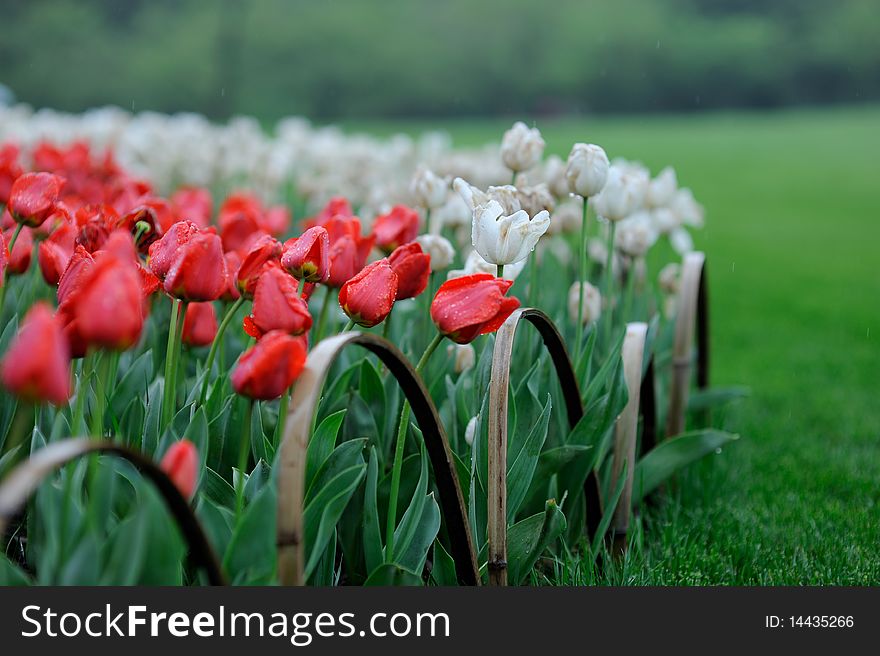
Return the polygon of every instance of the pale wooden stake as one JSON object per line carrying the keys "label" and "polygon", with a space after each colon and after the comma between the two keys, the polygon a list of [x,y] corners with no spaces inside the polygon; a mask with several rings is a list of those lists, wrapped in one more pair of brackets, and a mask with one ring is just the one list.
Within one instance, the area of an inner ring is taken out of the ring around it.
{"label": "pale wooden stake", "polygon": [[609,490],[615,490],[625,465],[625,483],[612,520],[612,533],[617,549],[624,545],[630,521],[632,489],[634,474],[636,444],[645,340],[647,332],[647,323],[634,322],[627,324],[622,350],[624,376],[628,393],[628,401],[614,427],[614,439],[612,473]]}

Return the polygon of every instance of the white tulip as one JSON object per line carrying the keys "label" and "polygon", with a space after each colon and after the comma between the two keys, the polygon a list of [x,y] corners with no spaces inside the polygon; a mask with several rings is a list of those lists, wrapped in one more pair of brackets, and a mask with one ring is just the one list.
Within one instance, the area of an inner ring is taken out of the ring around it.
{"label": "white tulip", "polygon": [[546,160],[543,169],[541,177],[546,184],[553,195],[560,199],[567,197],[570,191],[567,176],[567,167],[566,162],[556,155],[551,155]]}
{"label": "white tulip", "polygon": [[469,421],[466,427],[464,437],[465,441],[468,446],[472,446],[475,438],[477,426],[478,418],[477,416],[473,416]]}
{"label": "white tulip", "polygon": [[669,235],[670,243],[675,251],[680,255],[686,254],[694,250],[694,245],[693,240],[690,234],[685,228],[679,227],[672,231]]}
{"label": "white tulip", "polygon": [[571,199],[561,203],[551,212],[551,223],[547,234],[557,234],[574,232],[580,229],[582,218],[582,202],[578,199]]}
{"label": "white tulip", "polygon": [[593,144],[575,143],[568,157],[565,173],[570,191],[586,198],[592,197],[601,192],[606,183],[610,167],[608,157],[602,148]]}
{"label": "white tulip", "polygon": [[601,317],[602,299],[599,290],[588,282],[584,281],[582,284],[576,281],[571,285],[568,295],[568,306],[570,317],[576,322],[578,317],[579,295],[583,289],[583,323],[588,324],[597,320]]}
{"label": "white tulip", "polygon": [[441,235],[425,234],[417,236],[416,240],[421,246],[424,252],[430,255],[430,267],[432,272],[444,270],[449,267],[454,257],[455,251],[451,243]]}
{"label": "white tulip", "polygon": [[433,234],[437,234],[445,227],[453,227],[470,224],[472,217],[472,209],[457,192],[450,191],[444,204],[431,212],[429,229]]}
{"label": "white tulip", "polygon": [[516,196],[522,209],[526,211],[530,216],[535,216],[544,210],[552,212],[556,203],[546,183],[542,183],[532,186],[521,186],[517,188]]}
{"label": "white tulip", "polygon": [[517,122],[503,136],[501,147],[501,157],[504,164],[512,171],[517,172],[529,170],[538,164],[542,157],[545,144],[538,128],[528,128],[523,122]]}
{"label": "white tulip", "polygon": [[455,373],[462,373],[474,366],[476,357],[474,347],[470,344],[449,344],[447,347],[447,357],[453,361]]}
{"label": "white tulip", "polygon": [[617,227],[615,238],[615,246],[623,253],[631,257],[643,257],[658,238],[651,216],[647,211],[639,211],[620,221]]}
{"label": "white tulip", "polygon": [[645,202],[646,206],[650,208],[657,208],[667,206],[672,200],[678,187],[675,170],[671,167],[665,167],[655,178],[650,181],[647,191]]}
{"label": "white tulip", "polygon": [[495,186],[489,186],[485,192],[461,178],[456,178],[453,182],[453,188],[461,197],[471,210],[487,205],[491,200],[500,204],[506,214],[512,214],[522,209],[517,188],[511,185]]}
{"label": "white tulip", "polygon": [[424,167],[419,167],[416,172],[411,182],[410,189],[411,194],[417,204],[427,209],[432,209],[440,207],[446,202],[448,187],[447,181],[436,175],[431,171]]}
{"label": "white tulip", "polygon": [[661,207],[650,210],[650,215],[655,229],[661,234],[667,234],[679,226],[680,222],[674,212],[667,207]]}
{"label": "white tulip", "polygon": [[680,286],[680,273],[681,267],[679,263],[675,262],[671,262],[664,266],[659,273],[658,280],[661,290],[667,294],[677,294]]}
{"label": "white tulip", "polygon": [[695,199],[692,192],[689,188],[677,189],[670,202],[669,206],[671,210],[676,216],[679,222],[692,227],[700,228],[704,226],[705,210]]}
{"label": "white tulip", "polygon": [[[494,276],[496,274],[497,268],[495,264],[490,263],[483,259],[477,251],[473,250],[469,254],[465,262],[464,269],[450,270],[447,275],[447,279],[451,279],[477,273],[489,273]],[[515,280],[524,269],[527,259],[524,259],[516,263],[505,266],[504,273],[504,278],[508,280]]]}
{"label": "white tulip", "polygon": [[528,213],[523,209],[509,215],[504,215],[504,209],[497,201],[491,200],[486,206],[479,206],[474,209],[472,233],[472,243],[475,249],[487,262],[498,265],[512,264],[526,259],[542,235],[547,231],[550,221],[549,213],[545,210],[541,211],[530,220]]}
{"label": "white tulip", "polygon": [[597,214],[606,219],[613,222],[622,220],[642,207],[649,182],[648,177],[640,170],[629,167],[625,169],[615,164],[609,170],[605,186],[592,200],[592,204]]}

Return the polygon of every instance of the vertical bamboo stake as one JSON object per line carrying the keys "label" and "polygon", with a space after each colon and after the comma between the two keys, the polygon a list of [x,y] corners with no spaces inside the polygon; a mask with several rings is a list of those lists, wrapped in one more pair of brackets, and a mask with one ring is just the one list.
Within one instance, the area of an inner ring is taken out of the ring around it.
{"label": "vertical bamboo stake", "polygon": [[610,489],[615,490],[625,464],[626,481],[612,520],[612,530],[615,551],[621,551],[625,548],[630,519],[632,488],[634,475],[636,443],[645,340],[647,332],[647,324],[640,322],[627,323],[622,352],[624,375],[628,392],[628,401],[615,425],[614,432],[614,448]]}
{"label": "vertical bamboo stake", "polygon": [[684,256],[680,289],[678,298],[673,353],[673,371],[666,427],[666,436],[671,437],[683,433],[685,426],[685,412],[687,405],[690,381],[691,361],[694,339],[695,318],[705,255],[701,252],[691,252]]}

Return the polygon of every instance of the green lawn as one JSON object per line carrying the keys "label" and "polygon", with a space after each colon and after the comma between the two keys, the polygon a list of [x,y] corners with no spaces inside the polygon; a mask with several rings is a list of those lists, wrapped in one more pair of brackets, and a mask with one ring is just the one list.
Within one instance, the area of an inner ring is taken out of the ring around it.
{"label": "green lawn", "polygon": [[[677,167],[680,183],[691,187],[707,208],[707,227],[697,235],[697,244],[707,252],[710,272],[714,385],[746,384],[753,393],[726,422],[744,439],[683,475],[674,494],[679,499],[646,513],[644,531],[624,566],[608,577],[612,582],[642,584],[880,584],[880,400],[880,223],[877,159],[880,148],[880,108],[769,113],[609,119],[539,123],[550,149],[564,156],[573,140],[601,143],[611,155],[639,159],[655,170],[668,163]],[[498,140],[508,122],[447,123],[458,144]],[[589,580],[569,567],[560,578],[561,583]],[[388,126],[371,126],[371,131],[388,132]],[[424,126],[413,124],[404,127],[416,132]]]}

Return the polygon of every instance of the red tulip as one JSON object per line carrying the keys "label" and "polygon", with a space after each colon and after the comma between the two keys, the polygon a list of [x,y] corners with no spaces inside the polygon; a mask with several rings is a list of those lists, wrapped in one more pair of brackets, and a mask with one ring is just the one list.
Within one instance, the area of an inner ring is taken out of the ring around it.
{"label": "red tulip", "polygon": [[[29,269],[32,257],[33,245],[33,238],[32,229],[24,226],[20,231],[11,251],[8,255],[7,270],[7,276],[12,275],[19,275],[24,273]],[[7,250],[15,229],[11,227],[3,230]],[[10,216],[8,211],[4,213],[4,218]]]}
{"label": "red tulip", "polygon": [[178,250],[200,232],[199,228],[194,222],[186,220],[173,224],[165,234],[157,241],[151,244],[149,248],[148,263],[151,271],[158,277],[160,281],[164,281],[170,268],[177,258]]}
{"label": "red tulip", "polygon": [[212,343],[217,332],[218,326],[214,305],[210,302],[194,302],[187,305],[181,336],[183,343],[193,346],[206,346]]}
{"label": "red tulip", "polygon": [[241,258],[236,251],[228,251],[224,256],[226,263],[226,281],[223,294],[221,296],[221,300],[229,302],[236,300],[241,296],[237,286],[237,282],[238,272],[241,265]]}
{"label": "red tulip", "polygon": [[119,215],[113,207],[108,205],[86,205],[78,209],[74,214],[74,224],[79,230],[76,240],[76,244],[81,244],[90,252],[94,252],[100,249],[110,233],[119,224]]}
{"label": "red tulip", "polygon": [[317,226],[308,229],[300,237],[291,239],[285,242],[281,263],[284,268],[297,279],[315,283],[327,281],[330,275],[329,254],[329,238],[326,228]]}
{"label": "red tulip", "polygon": [[417,242],[411,242],[395,249],[389,257],[389,262],[399,279],[396,300],[401,300],[418,296],[426,289],[430,274],[430,255],[423,252],[421,245]]}
{"label": "red tulip", "polygon": [[254,234],[263,231],[262,220],[262,208],[258,198],[248,194],[233,194],[225,200],[219,211],[218,218],[218,224],[223,245],[224,251],[239,250],[245,249],[253,239]]}
{"label": "red tulip", "polygon": [[287,232],[291,219],[291,212],[287,207],[281,206],[273,206],[266,210],[262,219],[262,226],[265,231],[274,236],[280,236]]}
{"label": "red tulip", "polygon": [[248,333],[258,338],[263,334],[273,330],[282,330],[294,336],[302,334],[311,328],[312,320],[307,304],[300,296],[297,281],[281,269],[276,267],[270,267],[259,277],[255,288],[252,312],[247,328]]}
{"label": "red tulip", "polygon": [[210,225],[213,208],[213,201],[210,193],[207,189],[199,187],[182,187],[172,195],[171,202],[174,213],[182,219],[190,221],[203,228]]}
{"label": "red tulip", "polygon": [[1,229],[0,232],[0,287],[2,287],[5,282],[5,272],[8,264],[9,254],[4,235]]}
{"label": "red tulip", "polygon": [[85,343],[113,350],[124,350],[136,344],[142,331],[144,321],[142,287],[136,264],[120,257],[112,252],[102,252],[83,275],[80,284],[70,299],[72,303],[73,329]]}
{"label": "red tulip", "polygon": [[221,239],[215,234],[201,231],[179,248],[174,261],[168,271],[164,283],[164,288],[167,293],[177,298],[192,301],[213,301],[220,297],[224,290],[226,282],[226,263],[223,253]]}
{"label": "red tulip", "polygon": [[73,303],[76,292],[81,288],[85,276],[90,268],[94,265],[94,259],[90,252],[81,245],[77,245],[66,267],[59,280],[57,294],[60,310]]}
{"label": "red tulip", "polygon": [[199,456],[195,445],[187,439],[181,439],[170,446],[161,460],[160,467],[170,478],[185,499],[191,499],[196,489],[198,477]]}
{"label": "red tulip", "polygon": [[330,274],[326,284],[332,287],[340,287],[363,268],[375,241],[375,235],[362,236],[360,221],[356,217],[346,218],[336,215],[325,224],[330,242],[328,257],[330,264]]}
{"label": "red tulip", "polygon": [[22,175],[23,171],[21,167],[18,163],[19,151],[18,147],[12,144],[7,144],[0,147],[0,205],[4,205],[8,204],[12,185],[17,178]]}
{"label": "red tulip", "polygon": [[327,221],[336,216],[347,218],[354,217],[351,205],[347,199],[343,197],[332,197],[316,216],[306,222],[308,227],[317,226],[324,226]]}
{"label": "red tulip", "polygon": [[376,237],[376,245],[386,252],[390,252],[402,245],[416,240],[418,233],[420,219],[416,211],[404,205],[396,205],[388,213],[377,216],[373,224],[373,232]]}
{"label": "red tulip", "polygon": [[497,330],[501,325],[520,304],[517,298],[503,296],[514,282],[498,278],[486,273],[479,273],[451,279],[440,287],[431,304],[431,317],[440,332],[459,344],[469,343],[478,336]]}
{"label": "red tulip", "polygon": [[[151,244],[158,240],[165,231],[162,226],[166,222],[169,229],[173,223],[170,219],[170,209],[163,206],[157,207],[152,205],[142,204],[122,216],[117,225],[122,228],[137,236],[137,247],[139,252],[147,253]],[[161,210],[169,213],[164,217],[160,217]]]}
{"label": "red tulip", "polygon": [[17,396],[31,402],[49,402],[59,406],[65,404],[70,396],[70,357],[68,345],[59,322],[53,314],[49,305],[43,302],[38,302],[32,306],[25,317],[23,325],[0,364],[3,385]]}
{"label": "red tulip", "polygon": [[8,207],[14,219],[18,222],[31,227],[39,226],[52,214],[59,198],[64,179],[59,176],[48,173],[25,173],[16,179],[10,190]]}
{"label": "red tulip", "polygon": [[390,313],[396,298],[399,278],[385,258],[368,265],[343,285],[339,293],[339,304],[352,321],[364,327],[372,327],[382,322]]}
{"label": "red tulip", "polygon": [[263,235],[255,241],[243,259],[237,274],[237,286],[240,292],[250,299],[253,295],[257,280],[265,267],[271,263],[280,263],[280,258],[282,251],[282,245],[279,241],[268,235]]}
{"label": "red tulip", "polygon": [[301,337],[292,337],[279,329],[265,334],[256,344],[241,356],[231,376],[232,385],[236,393],[254,399],[268,400],[280,397],[299,375],[305,365],[306,353],[305,339]]}
{"label": "red tulip", "polygon": [[75,245],[76,231],[74,227],[66,221],[62,221],[46,240],[42,241],[38,247],[38,261],[44,280],[50,285],[57,285],[73,253]]}

